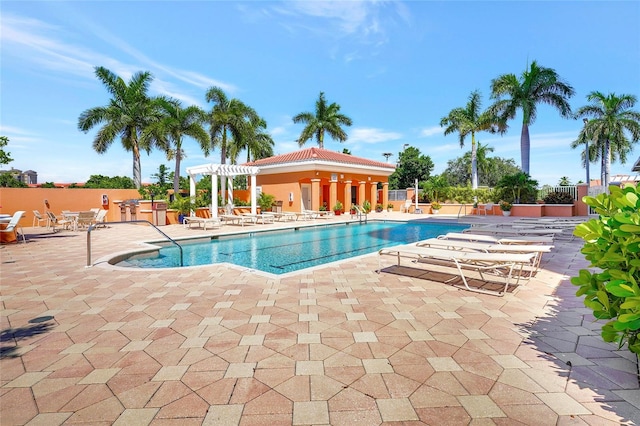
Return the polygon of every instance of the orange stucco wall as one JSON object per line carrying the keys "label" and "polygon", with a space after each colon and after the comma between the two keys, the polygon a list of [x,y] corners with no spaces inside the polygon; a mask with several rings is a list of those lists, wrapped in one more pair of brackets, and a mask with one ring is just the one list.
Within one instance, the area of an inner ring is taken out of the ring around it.
{"label": "orange stucco wall", "polygon": [[[283,201],[283,211],[291,211],[295,212],[301,210],[301,199],[302,193],[301,184],[311,184],[313,180],[319,179],[319,193],[311,195],[318,198],[311,202],[320,206],[326,203],[329,209],[333,208],[336,201],[340,201],[346,209],[351,204],[351,200],[346,200],[345,196],[351,192],[345,188],[348,184],[356,188],[356,203],[361,204],[366,198],[374,206],[377,201],[369,199],[376,191],[371,189],[371,182],[387,182],[387,177],[371,174],[337,173],[338,179],[332,191],[332,172],[319,170],[310,172],[296,172],[266,175],[257,174],[256,181],[257,185],[262,187],[262,191],[275,197],[279,201]],[[358,190],[361,183],[365,183],[366,191],[361,195]],[[292,194],[293,201],[289,201]]]}
{"label": "orange stucco wall", "polygon": [[[0,188],[0,213],[12,214],[16,211],[22,210],[26,211],[21,222],[21,226],[31,226],[34,217],[33,210],[38,210],[42,215],[47,208],[58,216],[62,210],[79,211],[88,210],[92,208],[103,208],[108,210],[107,221],[120,221],[120,210],[118,202],[123,200],[140,198],[138,191],[134,189],[93,189],[71,188]],[[102,205],[102,194],[108,195],[108,205]],[[45,207],[45,200],[49,202]]]}

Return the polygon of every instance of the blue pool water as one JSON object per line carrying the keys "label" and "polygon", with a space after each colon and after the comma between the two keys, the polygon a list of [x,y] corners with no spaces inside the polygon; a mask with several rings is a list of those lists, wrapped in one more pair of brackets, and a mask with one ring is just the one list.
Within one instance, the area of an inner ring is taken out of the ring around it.
{"label": "blue pool water", "polygon": [[[184,266],[192,266],[227,262],[253,269],[275,274],[281,274],[295,271],[348,258],[375,252],[382,248],[402,244],[406,244],[433,237],[449,232],[458,232],[468,227],[464,225],[439,223],[385,222],[372,221],[367,223],[356,223],[332,225],[264,232],[235,236],[221,237],[210,242],[183,245],[183,258]],[[176,267],[180,265],[178,247],[173,246],[160,249],[157,256],[133,256],[117,265],[150,268]]]}

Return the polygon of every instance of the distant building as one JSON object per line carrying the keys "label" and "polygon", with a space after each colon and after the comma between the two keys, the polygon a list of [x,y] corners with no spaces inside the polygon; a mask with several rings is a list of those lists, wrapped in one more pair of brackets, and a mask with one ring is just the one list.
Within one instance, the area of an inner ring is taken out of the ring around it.
{"label": "distant building", "polygon": [[12,168],[11,170],[4,171],[0,170],[0,173],[7,173],[12,175],[16,179],[28,185],[33,184],[37,184],[37,172],[30,170],[23,172],[20,170]]}
{"label": "distant building", "polygon": [[640,172],[640,157],[639,157],[632,168],[632,171],[635,172]]}

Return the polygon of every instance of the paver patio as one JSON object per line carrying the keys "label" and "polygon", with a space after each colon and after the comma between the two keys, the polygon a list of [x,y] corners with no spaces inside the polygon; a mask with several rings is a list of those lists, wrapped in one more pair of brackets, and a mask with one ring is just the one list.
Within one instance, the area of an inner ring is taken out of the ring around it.
{"label": "paver patio", "polygon": [[[87,232],[64,231],[53,234],[43,228],[25,228],[28,243],[0,246],[1,355],[0,364],[0,424],[52,425],[78,423],[132,425],[192,424],[219,425],[303,425],[448,424],[607,425],[640,423],[640,396],[637,357],[601,340],[598,327],[568,279],[586,265],[579,240],[557,242],[554,250],[542,258],[542,269],[534,278],[503,298],[460,290],[442,282],[416,277],[411,267],[391,268],[378,274],[378,257],[374,254],[276,278],[248,270],[220,265],[182,269],[142,270],[107,267],[101,262],[87,269]],[[145,225],[117,225],[91,232],[93,262],[111,253],[141,248],[141,241],[158,240],[158,234]],[[267,224],[248,229],[230,226],[208,231],[166,225],[162,230],[174,238],[284,226]],[[405,219],[421,216],[387,212],[379,217]]]}

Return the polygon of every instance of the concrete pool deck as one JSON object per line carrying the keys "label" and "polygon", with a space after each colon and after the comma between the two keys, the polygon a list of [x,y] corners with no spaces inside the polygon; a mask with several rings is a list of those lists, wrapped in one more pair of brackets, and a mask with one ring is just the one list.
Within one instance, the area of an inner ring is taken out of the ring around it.
{"label": "concrete pool deck", "polygon": [[[378,257],[374,254],[274,279],[249,271],[217,265],[179,270],[140,270],[87,266],[87,232],[64,231],[53,234],[43,228],[25,228],[28,243],[0,246],[0,291],[2,331],[0,370],[0,421],[1,425],[82,423],[130,425],[195,424],[289,425],[460,424],[600,425],[637,424],[640,420],[640,392],[636,356],[602,341],[591,313],[576,296],[569,278],[588,265],[579,251],[581,240],[559,240],[554,250],[543,257],[541,272],[504,298],[463,291],[406,268],[377,274]],[[108,254],[141,247],[141,242],[160,239],[151,227],[140,225],[115,225],[92,232],[92,261]],[[288,223],[251,226],[231,226],[205,231],[175,225],[162,227],[162,231],[175,238],[294,225]],[[369,218],[420,219],[431,216],[394,213],[371,214]],[[468,222],[513,220],[492,216],[463,219]],[[315,223],[348,219],[350,215],[320,220]]]}

